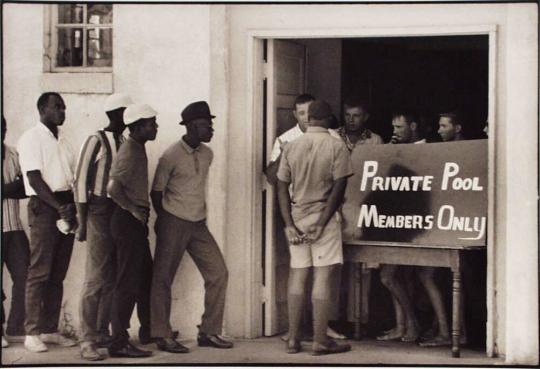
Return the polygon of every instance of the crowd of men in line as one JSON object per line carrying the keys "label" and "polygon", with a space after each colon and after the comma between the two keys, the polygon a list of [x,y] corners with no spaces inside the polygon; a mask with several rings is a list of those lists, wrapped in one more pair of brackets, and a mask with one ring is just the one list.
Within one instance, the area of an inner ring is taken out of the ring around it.
{"label": "crowd of men in line", "polygon": [[[13,279],[12,300],[6,333],[2,335],[2,348],[19,340],[31,352],[47,352],[47,343],[73,347],[77,342],[60,334],[58,328],[63,292],[63,282],[69,266],[74,240],[87,241],[85,275],[81,296],[79,341],[82,359],[94,361],[106,358],[97,348],[106,347],[111,357],[148,357],[152,352],[135,347],[129,340],[128,330],[135,304],[140,322],[139,337],[141,344],[155,343],[159,350],[175,353],[188,353],[189,349],[177,341],[178,332],[171,329],[171,287],[184,252],[188,252],[203,276],[205,289],[204,310],[197,339],[198,345],[225,349],[233,347],[233,343],[221,337],[228,273],[222,253],[206,225],[206,185],[213,154],[207,144],[213,137],[212,116],[207,102],[199,101],[188,105],[180,114],[187,133],[162,153],[150,188],[145,142],[154,140],[157,134],[156,111],[146,104],[133,103],[126,94],[110,94],[103,107],[110,123],[85,139],[78,158],[59,130],[65,119],[65,103],[58,93],[48,92],[41,95],[37,102],[40,121],[21,136],[16,150],[3,143],[2,201],[3,205],[2,257]],[[301,322],[304,314],[309,271],[313,270],[311,297],[314,356],[350,351],[350,345],[337,343],[332,338],[345,338],[328,327],[332,293],[340,288],[335,285],[343,258],[339,208],[342,203],[347,180],[352,174],[350,154],[356,145],[384,144],[382,138],[365,126],[370,114],[367,105],[357,97],[344,100],[344,126],[329,130],[334,118],[328,103],[306,94],[298,97],[294,106],[295,126],[277,138],[266,173],[269,182],[276,185],[291,257],[288,293],[289,333],[285,336],[287,353],[301,351]],[[382,265],[381,280],[392,294],[397,326],[380,336],[381,340],[415,341],[419,335],[417,322],[398,266]],[[418,274],[428,293],[436,313],[438,332],[423,342],[427,346],[449,344],[449,334],[442,296],[433,278],[434,268],[418,268]],[[400,111],[394,113],[392,143],[424,143],[414,115]],[[443,141],[461,140],[462,126],[456,113],[440,115],[439,133]],[[156,245],[153,261],[148,240],[150,202],[158,215],[155,225]],[[18,198],[30,197],[28,206],[29,242],[20,221]],[[6,132],[6,121],[2,117],[2,143]],[[129,132],[127,139],[123,134],[126,127]]]}

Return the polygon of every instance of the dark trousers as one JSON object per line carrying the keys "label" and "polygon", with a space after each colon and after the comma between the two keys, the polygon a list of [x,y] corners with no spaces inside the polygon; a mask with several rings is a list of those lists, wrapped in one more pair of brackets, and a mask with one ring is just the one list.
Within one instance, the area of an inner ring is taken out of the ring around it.
{"label": "dark trousers", "polygon": [[139,337],[151,337],[151,291],[153,268],[153,263],[150,249],[148,246],[144,251],[142,271],[142,275],[145,276],[141,282],[136,304],[137,316],[140,323]]}
{"label": "dark trousers", "polygon": [[228,276],[228,272],[221,252],[213,237],[209,231],[205,221],[193,222],[183,220],[163,210],[158,216],[156,227],[157,239],[154,261],[154,268],[151,297],[152,337],[171,337],[172,331],[170,324],[171,300],[171,287],[177,270],[184,253],[187,250],[203,277],[205,290],[204,311],[199,331],[211,335],[221,333]]}
{"label": "dark trousers", "polygon": [[82,341],[92,342],[109,335],[109,328],[112,299],[114,289],[116,264],[114,243],[110,229],[110,224],[115,205],[113,201],[105,197],[92,197],[88,205],[86,255],[85,278],[81,295],[80,314],[80,332]]}
{"label": "dark trousers", "polygon": [[[59,218],[58,212],[37,197],[32,195],[28,204],[28,215],[30,230],[30,262],[26,285],[26,310],[25,329],[27,335],[36,335],[42,333],[52,333],[57,332],[63,294],[63,282],[68,269],[73,247],[74,234],[65,235],[57,229],[56,222]],[[63,193],[58,195],[58,199],[63,203],[67,203],[72,194]]]}
{"label": "dark trousers", "polygon": [[24,323],[25,319],[25,293],[28,267],[30,256],[29,242],[24,231],[18,231],[2,232],[2,261],[6,266],[13,282],[12,288],[10,313],[8,318],[6,331],[7,335],[18,336],[25,335]]}
{"label": "dark trousers", "polygon": [[116,255],[116,276],[113,296],[111,320],[113,337],[115,341],[112,347],[119,348],[126,344],[129,338],[127,330],[134,307],[141,293],[141,287],[146,280],[151,280],[152,276],[147,267],[151,262],[151,255],[149,250],[148,233],[148,227],[140,222],[124,209],[117,207],[113,213],[111,221],[111,233],[114,240]]}

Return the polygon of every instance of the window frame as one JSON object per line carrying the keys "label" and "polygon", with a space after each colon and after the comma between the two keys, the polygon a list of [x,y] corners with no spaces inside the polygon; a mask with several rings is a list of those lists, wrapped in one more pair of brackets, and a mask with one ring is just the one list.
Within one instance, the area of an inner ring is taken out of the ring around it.
{"label": "window frame", "polygon": [[[67,23],[59,25],[58,20],[58,4],[45,5],[45,33],[44,46],[45,50],[44,55],[44,72],[59,73],[67,72],[74,73],[112,73],[114,64],[114,4],[110,4],[113,8],[112,23],[100,24],[98,25],[87,23],[88,7],[89,3],[79,3],[83,6],[83,23]],[[57,61],[56,57],[58,49],[58,29],[72,29],[74,28],[82,29],[83,33],[82,39],[83,59],[83,66],[57,66]],[[111,66],[98,67],[94,66],[86,66],[88,59],[88,52],[87,48],[88,42],[88,29],[110,29],[113,34],[113,50]]]}

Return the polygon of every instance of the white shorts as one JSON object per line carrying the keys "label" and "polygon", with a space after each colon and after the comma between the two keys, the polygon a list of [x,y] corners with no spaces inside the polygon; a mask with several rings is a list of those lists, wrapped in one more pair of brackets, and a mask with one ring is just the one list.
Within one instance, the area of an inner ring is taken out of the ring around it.
{"label": "white shorts", "polygon": [[[296,245],[289,245],[290,255],[290,267],[295,268],[320,267],[343,263],[343,254],[340,216],[336,213],[329,221],[324,229],[320,238],[311,244],[303,243]],[[313,213],[295,222],[296,227],[302,232],[306,233],[309,227],[317,222],[321,213]]]}

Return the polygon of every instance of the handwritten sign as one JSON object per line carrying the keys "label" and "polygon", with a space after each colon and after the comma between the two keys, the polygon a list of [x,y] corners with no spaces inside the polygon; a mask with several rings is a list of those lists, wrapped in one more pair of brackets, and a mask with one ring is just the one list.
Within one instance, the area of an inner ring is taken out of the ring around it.
{"label": "handwritten sign", "polygon": [[476,246],[485,245],[487,225],[487,140],[471,140],[447,143],[383,145],[371,146],[356,146],[351,155],[354,174],[348,181],[343,208],[343,230],[344,240],[352,240],[411,243],[417,245],[442,246]]}

